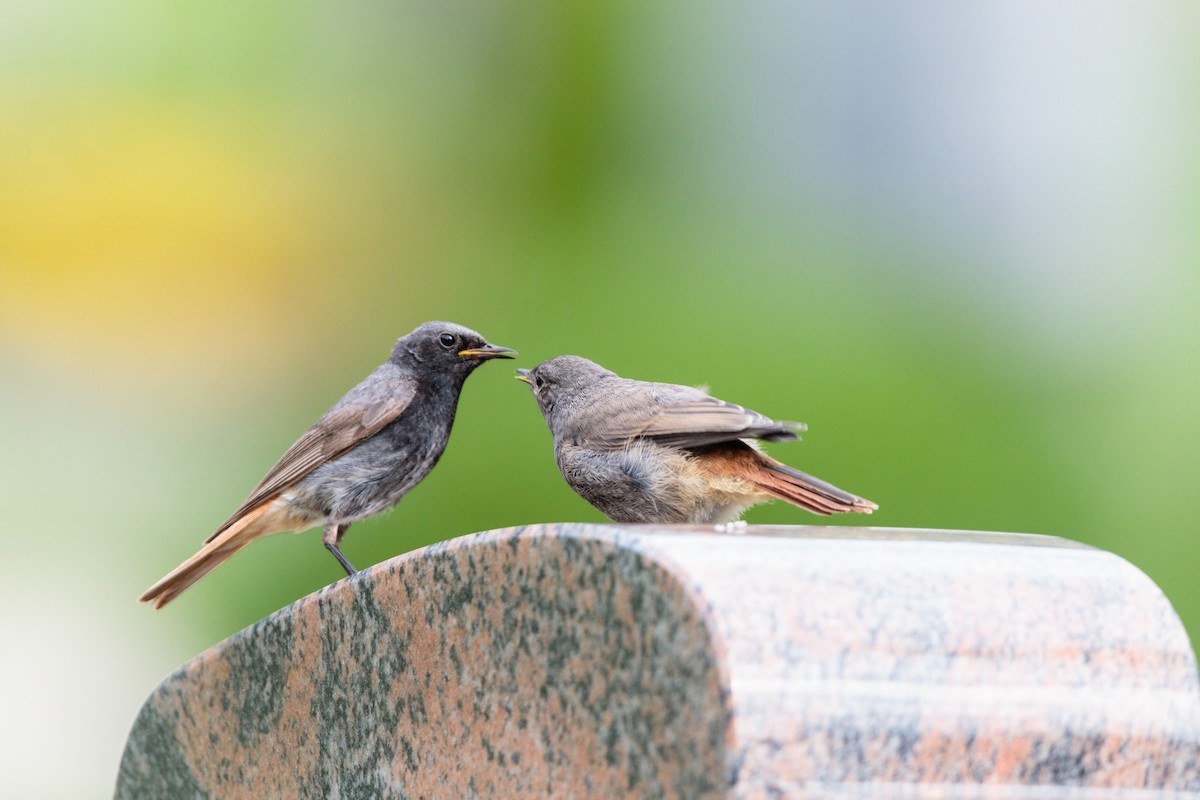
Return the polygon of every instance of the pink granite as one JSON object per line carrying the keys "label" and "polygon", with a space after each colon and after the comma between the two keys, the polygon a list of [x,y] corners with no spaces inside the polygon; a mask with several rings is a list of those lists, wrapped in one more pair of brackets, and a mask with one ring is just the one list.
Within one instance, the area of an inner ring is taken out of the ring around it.
{"label": "pink granite", "polygon": [[1150,579],[1114,555],[1050,537],[850,528],[748,527],[739,536],[703,528],[565,524],[527,527],[466,536],[398,557],[306,597],[197,657],[163,682],[147,700],[130,734],[118,779],[117,798],[538,798],[1186,798],[1200,800],[1200,687],[1193,653],[1173,609]]}

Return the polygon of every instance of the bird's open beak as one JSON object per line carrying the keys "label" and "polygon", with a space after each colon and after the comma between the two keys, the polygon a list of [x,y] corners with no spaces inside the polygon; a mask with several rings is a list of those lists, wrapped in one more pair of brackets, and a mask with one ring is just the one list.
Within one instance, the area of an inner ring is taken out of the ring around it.
{"label": "bird's open beak", "polygon": [[531,379],[529,377],[530,370],[522,368],[518,368],[516,371],[515,379],[526,383],[532,385]]}
{"label": "bird's open beak", "polygon": [[516,357],[517,352],[509,348],[488,344],[479,348],[462,350],[457,353],[458,357],[467,358],[490,359],[499,358],[506,358],[510,359]]}

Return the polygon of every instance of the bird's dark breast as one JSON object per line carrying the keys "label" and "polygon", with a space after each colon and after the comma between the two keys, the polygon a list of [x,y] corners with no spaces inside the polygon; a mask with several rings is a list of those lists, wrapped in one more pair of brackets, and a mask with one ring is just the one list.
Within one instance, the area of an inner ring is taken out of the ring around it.
{"label": "bird's dark breast", "polygon": [[341,456],[316,470],[296,488],[312,487],[309,503],[330,519],[347,522],[381,513],[395,504],[430,472],[442,454],[448,441],[456,403],[435,403],[419,394],[397,419]]}

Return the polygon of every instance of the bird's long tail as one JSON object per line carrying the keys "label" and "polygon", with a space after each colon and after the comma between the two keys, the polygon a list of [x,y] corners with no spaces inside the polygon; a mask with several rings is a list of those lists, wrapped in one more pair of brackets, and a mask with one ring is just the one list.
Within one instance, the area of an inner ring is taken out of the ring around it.
{"label": "bird's long tail", "polygon": [[142,602],[153,602],[156,609],[164,606],[197,581],[255,539],[274,531],[266,523],[265,517],[274,504],[273,498],[252,509],[208,541],[199,551],[149,588],[138,598]]}
{"label": "bird's long tail", "polygon": [[757,452],[756,464],[742,473],[745,478],[766,493],[820,515],[830,515],[834,513],[871,513],[879,507],[873,502],[849,493],[813,476],[809,475]]}

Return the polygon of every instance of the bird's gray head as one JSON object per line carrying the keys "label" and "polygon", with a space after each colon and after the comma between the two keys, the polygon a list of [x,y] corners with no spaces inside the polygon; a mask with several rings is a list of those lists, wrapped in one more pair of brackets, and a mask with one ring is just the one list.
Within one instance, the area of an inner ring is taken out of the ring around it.
{"label": "bird's gray head", "polygon": [[464,378],[485,361],[497,358],[513,358],[516,354],[515,350],[490,344],[479,333],[454,323],[435,321],[423,324],[396,342],[390,360],[400,365],[417,366],[424,372]]}
{"label": "bird's gray head", "polygon": [[587,359],[572,355],[564,355],[547,360],[528,370],[518,370],[517,378],[529,384],[535,399],[552,433],[559,436],[566,420],[579,405],[591,401],[590,389],[609,380],[620,378],[616,374]]}

